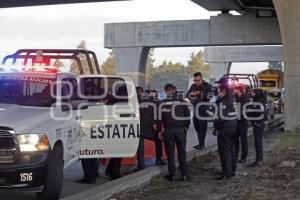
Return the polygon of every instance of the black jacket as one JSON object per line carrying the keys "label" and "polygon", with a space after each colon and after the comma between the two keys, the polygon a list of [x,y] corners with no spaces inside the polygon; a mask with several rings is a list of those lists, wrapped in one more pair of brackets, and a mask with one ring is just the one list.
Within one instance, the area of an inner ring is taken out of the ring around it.
{"label": "black jacket", "polygon": [[[214,92],[214,88],[208,83],[204,81],[202,85],[198,86],[196,84],[192,84],[186,95],[191,101],[194,106],[198,103],[201,102],[209,102],[210,98],[213,96]],[[189,95],[194,91],[200,91],[200,94],[194,97]]]}
{"label": "black jacket", "polygon": [[[214,93],[214,88],[208,83],[204,81],[202,85],[198,86],[196,84],[192,84],[190,88],[186,94],[187,98],[189,98],[194,107],[195,109],[197,105],[197,104],[201,102],[209,102],[212,97],[213,97]],[[206,110],[208,109],[208,106],[200,106],[199,110],[199,114],[206,114]],[[196,96],[191,96],[191,94],[193,91],[200,92],[200,94]]]}
{"label": "black jacket", "polygon": [[[180,99],[175,96],[173,98],[169,98],[162,101],[161,102],[159,106],[161,109],[161,118],[160,122],[166,129],[171,128],[183,128],[188,129],[190,124],[190,111],[186,102],[182,99]],[[175,116],[172,115],[172,109],[174,110],[175,114]],[[185,118],[183,119],[177,119],[179,118]]]}
{"label": "black jacket", "polygon": [[[228,94],[227,94],[223,97],[218,97],[217,101],[216,102],[218,109],[217,114],[218,112],[218,116],[217,119],[214,120],[214,128],[217,130],[221,130],[225,128],[234,128],[237,126],[237,122],[236,118],[237,114],[236,110],[235,110],[233,102],[234,102],[234,98],[232,94],[230,93]],[[231,118],[232,119],[225,119],[227,118]],[[235,119],[232,118],[234,118],[235,116]]]}
{"label": "black jacket", "polygon": [[155,112],[156,110],[157,104],[154,102],[149,98],[140,98],[140,97],[138,98],[139,104],[140,120],[140,124],[141,128],[145,129],[146,128],[152,128],[152,127],[155,122],[155,118],[157,113]]}
{"label": "black jacket", "polygon": [[251,106],[246,106],[248,107],[244,108],[244,105],[250,102],[250,98],[246,95],[242,94],[244,95],[242,95],[239,97],[240,96],[235,96],[235,100],[237,104],[241,104],[237,106],[239,107],[238,108],[240,109],[238,112],[240,119],[239,117],[238,121],[247,121],[247,118],[246,120],[245,115],[246,115],[248,114],[244,112],[247,110],[244,110],[248,108]]}
{"label": "black jacket", "polygon": [[258,120],[251,119],[250,121],[255,123],[258,122],[264,122],[267,118],[266,101],[266,97],[257,95],[253,97],[253,101],[254,103],[258,103],[261,105],[251,105],[250,108],[254,110],[256,110],[259,112],[248,112],[248,115],[252,118],[262,118]]}

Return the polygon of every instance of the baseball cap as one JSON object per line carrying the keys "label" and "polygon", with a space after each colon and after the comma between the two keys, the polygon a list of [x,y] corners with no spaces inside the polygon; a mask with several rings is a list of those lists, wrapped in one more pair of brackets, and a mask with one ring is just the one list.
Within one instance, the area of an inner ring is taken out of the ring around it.
{"label": "baseball cap", "polygon": [[223,77],[221,78],[217,81],[215,83],[220,85],[221,86],[228,86],[229,85],[228,80],[227,78]]}

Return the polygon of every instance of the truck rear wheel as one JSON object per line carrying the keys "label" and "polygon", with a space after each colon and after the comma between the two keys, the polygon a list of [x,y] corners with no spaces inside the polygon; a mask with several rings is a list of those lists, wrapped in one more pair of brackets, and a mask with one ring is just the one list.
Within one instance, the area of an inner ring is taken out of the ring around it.
{"label": "truck rear wheel", "polygon": [[63,151],[61,147],[55,146],[52,152],[49,165],[48,170],[46,181],[42,192],[38,193],[37,194],[37,199],[40,200],[58,200],[60,196],[62,188],[63,182]]}

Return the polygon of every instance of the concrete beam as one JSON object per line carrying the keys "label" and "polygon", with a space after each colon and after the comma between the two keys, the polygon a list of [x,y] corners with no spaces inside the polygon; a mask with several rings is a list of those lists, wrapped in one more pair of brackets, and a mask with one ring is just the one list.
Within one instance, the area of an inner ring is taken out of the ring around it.
{"label": "concrete beam", "polygon": [[237,46],[233,47],[205,47],[204,51],[205,55],[205,62],[210,63],[221,63],[226,62],[224,63],[233,62],[273,62],[271,61],[278,62],[283,61],[283,47],[281,46]]}
{"label": "concrete beam", "polygon": [[105,39],[104,46],[107,48],[132,47],[165,47],[208,46],[257,45],[272,45],[281,44],[281,39],[278,22],[276,18],[256,18],[255,13],[248,13],[243,15],[236,15],[224,14],[212,17],[210,20],[194,20],[172,21],[150,22],[124,23],[115,23],[105,24]]}
{"label": "concrete beam", "polygon": [[230,72],[231,64],[232,63],[221,62],[217,62],[219,63],[210,63],[211,69],[212,72],[210,73],[212,74],[211,81],[214,82],[220,79],[223,75],[228,73]]}
{"label": "concrete beam", "polygon": [[132,77],[136,85],[144,87],[145,85],[145,73],[147,61],[149,50],[149,48],[145,47],[130,47],[128,48],[113,48],[112,50],[115,57],[116,66],[117,74],[122,75],[126,75]]}

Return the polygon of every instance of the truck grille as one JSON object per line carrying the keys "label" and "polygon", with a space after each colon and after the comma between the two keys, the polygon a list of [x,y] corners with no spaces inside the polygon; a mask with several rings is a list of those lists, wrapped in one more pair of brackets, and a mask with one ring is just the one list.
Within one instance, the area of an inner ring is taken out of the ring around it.
{"label": "truck grille", "polygon": [[11,163],[15,161],[17,157],[16,154],[17,154],[16,143],[14,138],[14,134],[15,134],[14,130],[7,127],[0,127],[0,163]]}

